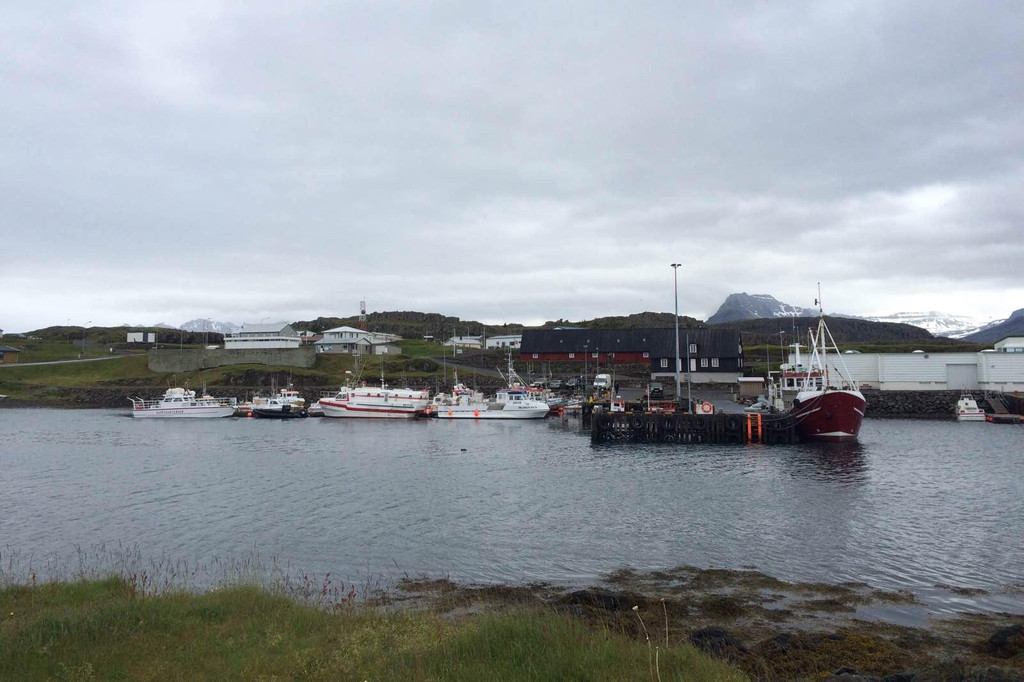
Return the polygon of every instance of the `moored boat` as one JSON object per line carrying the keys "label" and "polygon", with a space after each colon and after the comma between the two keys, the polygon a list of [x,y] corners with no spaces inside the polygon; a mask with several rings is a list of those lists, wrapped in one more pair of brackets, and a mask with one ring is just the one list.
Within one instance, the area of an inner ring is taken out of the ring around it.
{"label": "moored boat", "polygon": [[[833,441],[856,440],[866,411],[866,401],[845,365],[819,307],[818,329],[810,329],[811,355],[808,368],[804,371],[799,361],[799,346],[797,346],[797,367],[803,376],[799,390],[793,400],[789,414],[796,418],[796,428],[802,441]],[[830,364],[829,350],[833,351],[839,364]]]}
{"label": "moored boat", "polygon": [[281,397],[273,397],[251,408],[251,413],[258,418],[286,419],[295,418],[304,418],[308,416],[307,410],[303,407],[298,407]]}
{"label": "moored boat", "polygon": [[523,381],[514,371],[510,354],[506,379],[507,387],[498,390],[493,401],[486,400],[482,393],[470,390],[460,383],[456,383],[451,396],[438,396],[431,407],[433,415],[442,419],[544,419],[552,410],[547,403],[537,398],[537,390],[526,387]]}
{"label": "moored boat", "polygon": [[197,397],[195,391],[177,387],[168,389],[160,400],[146,400],[140,397],[128,397],[133,405],[131,415],[136,418],[217,418],[233,416],[235,410],[234,399],[220,399],[205,395]]}
{"label": "moored boat", "polygon": [[979,407],[976,401],[970,393],[963,393],[958,400],[956,408],[957,421],[961,422],[972,421],[986,421],[986,412]]}
{"label": "moored boat", "polygon": [[321,398],[318,402],[324,417],[347,418],[366,418],[409,419],[417,417],[425,411],[429,404],[429,391],[425,389],[421,390],[400,388],[396,389],[389,388],[382,380],[380,387],[367,387],[364,381],[359,388],[342,387],[332,398]]}

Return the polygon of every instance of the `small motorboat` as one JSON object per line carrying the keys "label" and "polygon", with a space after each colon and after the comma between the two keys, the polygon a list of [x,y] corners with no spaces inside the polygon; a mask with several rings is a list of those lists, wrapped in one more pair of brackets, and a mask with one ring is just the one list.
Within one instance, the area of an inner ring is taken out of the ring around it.
{"label": "small motorboat", "polygon": [[960,396],[957,402],[956,410],[957,422],[978,421],[986,421],[986,413],[978,406],[976,401],[971,394],[965,393]]}
{"label": "small motorboat", "polygon": [[273,397],[251,408],[252,415],[258,418],[280,419],[303,418],[308,417],[308,413],[306,409],[294,405],[282,398],[278,397]]}

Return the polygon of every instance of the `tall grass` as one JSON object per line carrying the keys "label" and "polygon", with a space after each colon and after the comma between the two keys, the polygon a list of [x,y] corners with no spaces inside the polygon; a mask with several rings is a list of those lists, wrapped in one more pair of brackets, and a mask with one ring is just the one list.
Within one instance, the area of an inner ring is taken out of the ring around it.
{"label": "tall grass", "polygon": [[[425,611],[405,611],[385,614],[353,604],[329,612],[254,587],[242,586],[213,590],[197,595],[179,592],[144,597],[121,577],[96,581],[10,586],[0,590],[0,680],[170,679],[451,680],[619,680],[648,679],[647,646],[618,633],[589,627],[571,618],[550,612],[521,610],[477,615],[453,621]],[[664,651],[659,662],[662,680],[738,680],[744,677],[727,664],[709,659],[684,644]]]}

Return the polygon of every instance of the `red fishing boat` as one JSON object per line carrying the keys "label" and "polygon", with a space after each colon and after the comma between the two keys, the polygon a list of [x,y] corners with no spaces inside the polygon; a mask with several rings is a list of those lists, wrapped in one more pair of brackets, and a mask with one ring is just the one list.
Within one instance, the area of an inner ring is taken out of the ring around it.
{"label": "red fishing boat", "polygon": [[[856,440],[866,411],[866,400],[845,364],[819,308],[820,315],[817,329],[810,329],[811,355],[808,368],[803,373],[802,382],[792,404],[789,414],[796,418],[797,430],[802,441],[833,441]],[[799,348],[797,348],[797,363],[799,367]]]}

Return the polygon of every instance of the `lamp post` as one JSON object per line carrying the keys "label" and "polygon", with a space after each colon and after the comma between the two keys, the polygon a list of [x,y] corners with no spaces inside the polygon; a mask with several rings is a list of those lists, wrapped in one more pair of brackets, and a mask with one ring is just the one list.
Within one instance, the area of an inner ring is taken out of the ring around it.
{"label": "lamp post", "polygon": [[584,367],[583,384],[582,389],[587,390],[588,376],[588,344],[583,344],[584,354]]}
{"label": "lamp post", "polygon": [[680,361],[679,340],[678,292],[677,276],[678,268],[682,264],[674,263],[670,265],[673,269],[674,286],[675,336],[675,352],[674,363],[675,385],[675,397],[678,404],[681,391],[681,386],[679,366]]}
{"label": "lamp post", "polygon": [[86,328],[88,324],[91,324],[91,321],[87,321],[83,327],[82,338],[82,356],[86,355],[85,354],[86,342]]}

